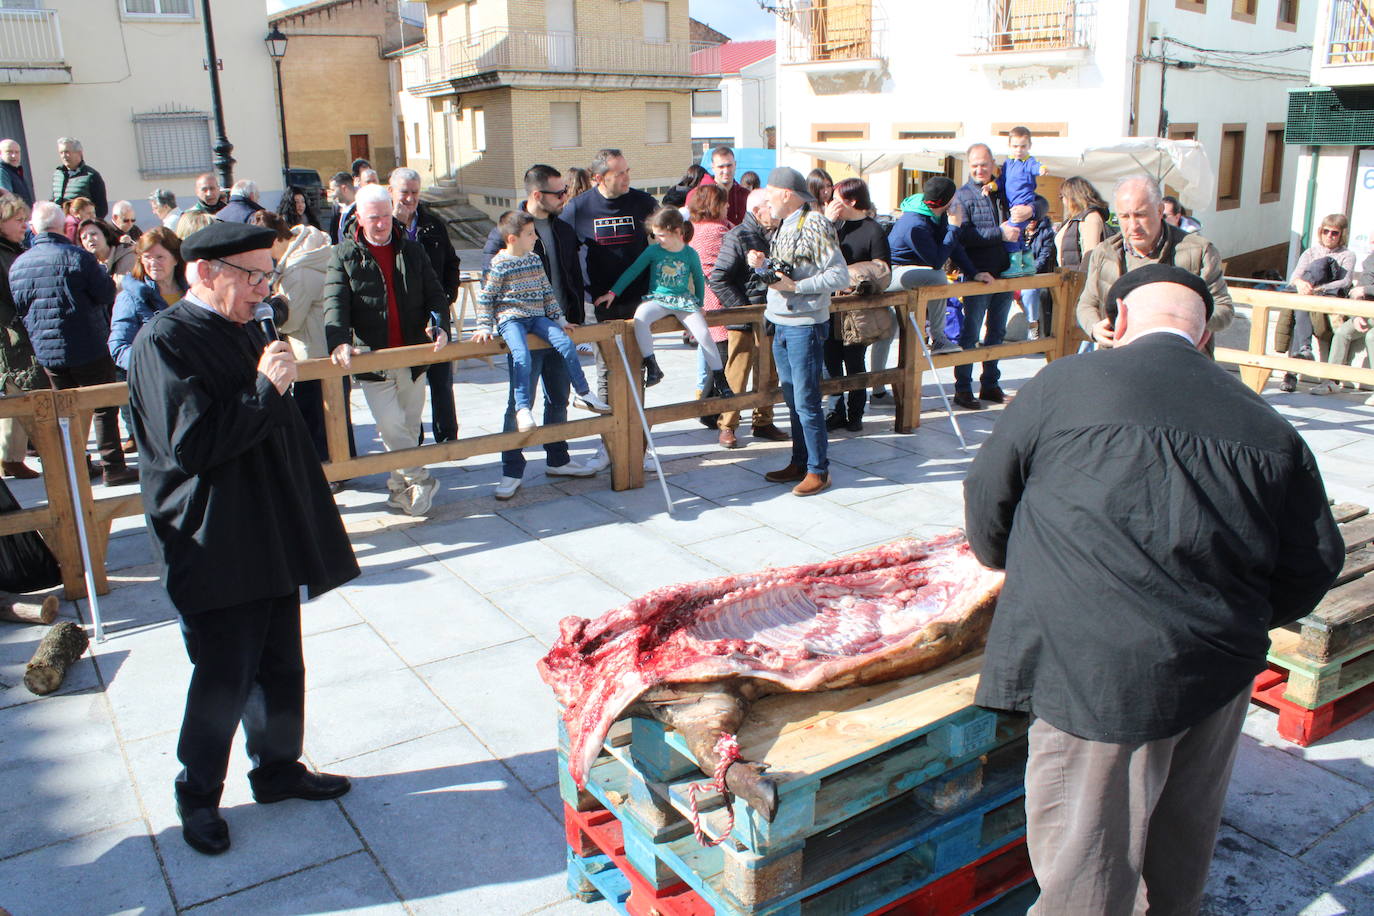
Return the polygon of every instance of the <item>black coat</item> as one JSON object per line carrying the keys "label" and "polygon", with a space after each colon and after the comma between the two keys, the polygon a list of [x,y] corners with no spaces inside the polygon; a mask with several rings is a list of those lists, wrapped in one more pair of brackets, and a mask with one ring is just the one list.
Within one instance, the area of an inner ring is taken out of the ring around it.
{"label": "black coat", "polygon": [[304,585],[312,598],[358,576],[358,567],[309,435],[293,399],[278,392],[256,367],[266,340],[254,324],[238,325],[185,299],[157,314],[138,335],[131,350],[128,373],[134,435],[139,448],[142,498],[154,544],[164,564],[164,582],[175,607],[183,614],[201,613],[292,593]]}
{"label": "black coat", "polygon": [[460,283],[460,261],[442,219],[420,204],[416,212],[416,240],[422,245],[450,303],[456,299]]}
{"label": "black coat", "polygon": [[239,197],[231,197],[228,203],[216,213],[217,218],[223,221],[232,222],[247,223],[252,214],[265,208],[251,199]]}
{"label": "black coat", "polygon": [[[567,320],[574,324],[582,324],[585,319],[585,289],[579,252],[581,242],[572,226],[556,217],[549,219],[556,241],[561,287],[555,290]],[[491,230],[484,245],[482,270],[485,274],[494,255],[506,247],[498,227]],[[552,278],[548,253],[541,237],[537,235],[534,251],[539,255],[544,265],[546,275]],[[518,208],[522,211],[527,211],[527,202],[522,202]]]}
{"label": "black coat", "polygon": [[[331,352],[343,343],[358,344],[372,351],[388,347],[388,295],[381,267],[356,232],[335,247],[327,270],[324,290],[325,328],[327,344]],[[431,340],[425,328],[432,323],[439,327],[445,327],[449,301],[423,247],[407,238],[399,223],[394,223],[391,243],[396,252],[395,271],[395,293],[404,345],[417,345]],[[417,377],[426,371],[425,365],[412,368],[413,377]]]}
{"label": "black coat", "polygon": [[1294,429],[1262,399],[1180,336],[1159,332],[1118,348],[1057,360],[1024,385],[981,447],[964,484],[967,536],[980,562],[1008,571],[988,641],[976,702],[989,707],[1032,712],[1063,731],[1093,741],[1136,743],[1176,735],[1231,701],[1265,668],[1269,629],[1309,614],[1343,565],[1343,546],[1312,455]]}
{"label": "black coat", "polygon": [[730,229],[724,236],[713,268],[708,278],[708,284],[724,308],[741,308],[766,304],[767,287],[762,278],[746,263],[749,250],[763,251],[766,255],[770,249],[769,233],[758,222],[752,213],[748,213],[741,224]]}

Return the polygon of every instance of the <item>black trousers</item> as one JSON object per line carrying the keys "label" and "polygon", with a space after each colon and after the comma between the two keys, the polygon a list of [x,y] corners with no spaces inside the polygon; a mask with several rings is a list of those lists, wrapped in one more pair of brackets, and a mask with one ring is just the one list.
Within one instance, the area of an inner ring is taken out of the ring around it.
{"label": "black trousers", "polygon": [[175,781],[177,800],[187,807],[218,807],[234,735],[242,721],[249,755],[255,766],[248,776],[253,787],[269,787],[303,769],[304,677],[299,592],[204,613],[180,615],[182,633],[193,669],[177,751],[183,769]]}
{"label": "black trousers", "polygon": [[[61,369],[44,368],[55,389],[66,389],[116,382],[116,365],[108,355],[92,363]],[[120,469],[126,467],[119,431],[119,408],[113,406],[94,410],[94,423],[97,443],[103,462],[111,468]],[[75,432],[79,437],[78,444],[84,447],[87,432],[84,428]]]}
{"label": "black trousers", "polygon": [[454,394],[452,384],[452,362],[430,364],[426,371],[430,392],[431,416],[431,432],[436,443],[457,440],[458,426]]}
{"label": "black trousers", "polygon": [[[847,345],[832,336],[824,342],[823,358],[827,375],[832,379],[865,372],[867,344]],[[863,418],[868,392],[865,387],[834,395],[831,407],[832,411],[852,422]]]}

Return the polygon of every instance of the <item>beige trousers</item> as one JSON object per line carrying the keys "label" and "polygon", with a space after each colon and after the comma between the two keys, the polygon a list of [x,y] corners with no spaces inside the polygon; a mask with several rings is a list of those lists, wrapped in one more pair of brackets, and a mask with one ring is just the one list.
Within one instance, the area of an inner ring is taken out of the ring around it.
{"label": "beige trousers", "polygon": [[[25,460],[29,441],[27,433],[21,421],[17,419],[0,419],[0,460],[7,462],[21,462]],[[12,383],[5,383],[5,395],[22,395],[24,391]]]}
{"label": "beige trousers", "polygon": [[1028,916],[1191,916],[1198,912],[1210,865],[1227,788],[1250,693],[1248,689],[1195,726],[1168,738],[1136,744],[1095,742],[1072,736],[1037,718],[1030,727],[1026,778],[1027,846],[1041,894]]}
{"label": "beige trousers", "polygon": [[[753,328],[746,330],[729,330],[727,356],[724,367],[727,380],[735,394],[743,393],[749,390],[750,379],[757,364],[757,347]],[[773,404],[753,409],[751,424],[756,428],[773,424]],[[741,418],[740,411],[726,411],[721,414],[717,426],[721,429],[737,429]],[[776,369],[772,370],[767,388],[778,386]]]}
{"label": "beige trousers", "polygon": [[[360,381],[363,394],[386,450],[393,451],[417,447],[421,430],[422,415],[427,387],[427,377],[423,374],[412,380],[409,367],[395,370],[387,370],[385,381]],[[395,492],[427,480],[430,474],[423,466],[392,471],[388,483],[389,490]]]}

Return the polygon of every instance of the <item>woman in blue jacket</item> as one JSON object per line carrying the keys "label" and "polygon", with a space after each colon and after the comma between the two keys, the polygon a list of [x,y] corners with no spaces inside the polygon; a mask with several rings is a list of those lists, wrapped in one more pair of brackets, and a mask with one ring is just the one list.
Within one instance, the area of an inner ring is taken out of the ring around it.
{"label": "woman in blue jacket", "polygon": [[[157,313],[181,300],[188,288],[185,276],[185,265],[180,252],[181,240],[172,230],[159,226],[144,233],[135,245],[136,259],[129,279],[125,283],[113,306],[108,347],[117,368],[116,375],[119,380],[125,381],[131,347],[140,329]],[[123,447],[126,452],[135,451],[129,408],[125,404],[120,410],[130,434]]]}

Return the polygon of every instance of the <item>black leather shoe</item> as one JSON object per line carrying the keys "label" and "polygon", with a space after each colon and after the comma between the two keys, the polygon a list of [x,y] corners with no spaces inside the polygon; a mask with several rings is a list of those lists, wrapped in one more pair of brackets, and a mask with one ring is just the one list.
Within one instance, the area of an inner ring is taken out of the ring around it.
{"label": "black leather shoe", "polygon": [[975,411],[984,409],[983,404],[973,396],[971,392],[956,392],[952,400],[955,405],[962,408]]}
{"label": "black leather shoe", "polygon": [[178,816],[183,826],[183,838],[190,847],[205,855],[217,855],[225,852],[231,847],[227,823],[219,814],[218,809],[207,807],[184,808],[179,801],[176,806]]}
{"label": "black leather shoe", "polygon": [[863,429],[863,423],[861,417],[851,417],[851,418],[845,427],[846,430],[852,432],[861,432]]}
{"label": "black leather shoe", "polygon": [[826,417],[826,429],[831,431],[843,428],[847,425],[848,421],[846,416],[842,413],[831,411]]}
{"label": "black leather shoe", "polygon": [[252,789],[254,800],[261,804],[270,804],[289,799],[301,799],[311,801],[327,800],[339,797],[347,793],[351,787],[350,780],[346,776],[313,772],[303,769],[275,786]]}
{"label": "black leather shoe", "polygon": [[645,387],[651,387],[657,384],[663,379],[664,375],[655,357],[651,355],[643,358],[642,363],[644,374],[644,383]]}
{"label": "black leather shoe", "polygon": [[1297,375],[1293,373],[1285,373],[1279,387],[1281,391],[1288,393],[1295,392],[1297,387]]}
{"label": "black leather shoe", "polygon": [[1006,397],[1004,393],[1000,387],[994,386],[993,387],[980,389],[979,400],[995,403],[1005,403]]}
{"label": "black leather shoe", "polygon": [[751,436],[762,439],[769,441],[790,441],[790,435],[771,423],[766,425],[756,426],[751,428]]}

